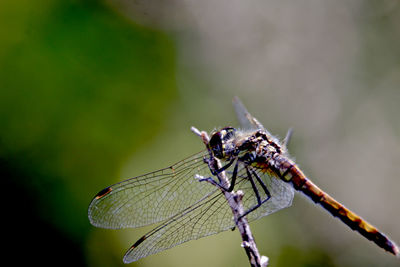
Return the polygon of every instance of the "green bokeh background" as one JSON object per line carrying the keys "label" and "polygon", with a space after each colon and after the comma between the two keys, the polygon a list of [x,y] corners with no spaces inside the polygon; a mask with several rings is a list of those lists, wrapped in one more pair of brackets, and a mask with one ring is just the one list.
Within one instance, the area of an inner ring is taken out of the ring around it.
{"label": "green bokeh background", "polygon": [[[64,1],[18,1],[0,3],[1,16],[0,83],[0,143],[1,171],[5,184],[7,220],[14,233],[10,235],[10,249],[18,262],[18,255],[23,249],[23,261],[64,262],[86,264],[85,247],[91,227],[87,219],[87,205],[97,190],[111,181],[124,161],[137,149],[145,145],[163,126],[165,118],[163,112],[177,98],[174,71],[175,51],[173,42],[162,32],[139,26],[123,18],[101,4],[94,2]],[[44,246],[39,248],[37,242]]]}
{"label": "green bokeh background", "polygon": [[[346,153],[341,161],[328,160],[324,153],[317,156],[326,163],[321,165],[311,154],[320,146],[334,147],[345,138],[350,149],[353,139],[370,140],[364,134],[372,123],[391,133],[389,142],[385,134],[370,142],[394,148],[383,173],[393,180],[382,182],[380,191],[356,192],[346,200],[361,210],[368,210],[368,195],[390,195],[378,203],[386,208],[367,215],[392,234],[394,240],[400,241],[399,219],[400,187],[398,168],[400,136],[400,81],[397,76],[400,65],[399,5],[389,5],[390,11],[358,21],[364,46],[360,48],[355,72],[348,74],[362,89],[352,90],[352,84],[337,83],[351,89],[338,94],[341,109],[330,128],[322,129],[318,140],[313,140],[320,129],[306,118],[290,120],[292,114],[307,114],[308,101],[290,106],[295,91],[280,96],[271,91],[246,91],[239,82],[233,89],[223,83],[236,75],[207,79],[221,73],[207,73],[204,63],[191,63],[182,59],[179,31],[172,31],[151,23],[140,23],[127,16],[110,1],[79,1],[23,0],[0,2],[0,172],[3,183],[3,241],[6,245],[5,257],[17,266],[37,264],[44,266],[122,266],[123,253],[133,242],[151,228],[118,231],[97,229],[90,225],[87,218],[87,208],[91,199],[100,189],[123,179],[163,167],[202,149],[202,144],[189,130],[192,125],[209,131],[216,127],[236,124],[230,103],[233,95],[239,95],[260,120],[271,127],[270,131],[283,136],[289,125],[298,130],[290,149],[313,178],[327,172],[323,168],[331,165],[329,173],[341,173],[336,164],[350,162],[354,157]],[[352,232],[305,200],[296,199],[300,203],[251,225],[261,252],[269,256],[272,266],[399,266],[400,262]],[[226,233],[187,243],[168,251],[141,260],[130,266],[247,266],[247,259],[241,246],[238,232]],[[362,106],[371,101],[385,120],[363,112]],[[381,11],[379,2],[370,1],[361,12]],[[393,73],[388,83],[381,83],[380,77]],[[349,185],[355,190],[363,183],[357,180]],[[319,234],[331,231],[339,234],[323,236]],[[385,159],[385,154],[376,152],[376,156]],[[139,4],[139,14],[146,17]],[[318,226],[328,224],[326,230]],[[309,134],[307,127],[312,129],[313,135]],[[197,38],[188,34],[184,38]]]}

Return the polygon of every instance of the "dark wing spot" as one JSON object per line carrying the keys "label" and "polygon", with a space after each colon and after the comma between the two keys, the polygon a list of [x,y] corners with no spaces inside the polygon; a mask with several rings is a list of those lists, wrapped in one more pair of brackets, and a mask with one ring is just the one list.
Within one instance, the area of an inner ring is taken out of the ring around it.
{"label": "dark wing spot", "polygon": [[131,246],[131,249],[133,249],[137,247],[139,245],[145,240],[146,240],[147,236],[145,235],[143,236],[138,240]]}
{"label": "dark wing spot", "polygon": [[112,191],[112,188],[110,187],[108,187],[102,190],[96,195],[95,199],[99,199],[102,198],[108,194]]}

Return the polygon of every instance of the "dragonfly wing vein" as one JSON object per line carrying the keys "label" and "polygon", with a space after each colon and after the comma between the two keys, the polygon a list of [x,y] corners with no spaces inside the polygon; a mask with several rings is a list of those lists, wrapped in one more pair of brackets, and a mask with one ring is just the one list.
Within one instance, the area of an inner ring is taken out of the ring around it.
{"label": "dragonfly wing vein", "polygon": [[204,196],[216,188],[208,183],[203,183],[198,181],[194,178],[196,174],[207,176],[211,176],[208,166],[203,161],[203,157],[207,155],[207,152],[203,151],[175,164],[168,168],[129,179],[111,186],[106,190],[102,190],[92,201],[89,207],[89,218],[92,224],[99,227],[115,229],[127,227],[138,227],[162,221],[169,218],[195,203]]}
{"label": "dragonfly wing vein", "polygon": [[130,248],[125,255],[124,262],[127,263],[139,260],[139,259],[173,247],[177,245],[191,240],[218,233],[225,230],[231,229],[234,225],[231,210],[224,196],[219,189],[217,189],[202,199],[194,205],[170,218],[166,222],[149,232]]}
{"label": "dragonfly wing vein", "polygon": [[233,105],[240,125],[245,129],[265,129],[261,123],[247,111],[246,107],[243,104],[237,96],[233,100]]}
{"label": "dragonfly wing vein", "polygon": [[[268,200],[259,207],[247,215],[248,220],[252,221],[280,210],[287,207],[291,206],[294,195],[294,189],[290,184],[283,181],[277,177],[269,174],[261,169],[253,168],[255,167],[247,166],[250,170],[255,172],[262,180],[267,188],[271,196]],[[238,177],[239,179],[235,190],[242,190],[244,193],[243,201],[244,209],[247,210],[257,205],[257,199],[246,173],[245,169],[242,167],[239,172]],[[256,182],[256,186],[261,198],[264,199],[268,197],[266,193],[260,184]]]}

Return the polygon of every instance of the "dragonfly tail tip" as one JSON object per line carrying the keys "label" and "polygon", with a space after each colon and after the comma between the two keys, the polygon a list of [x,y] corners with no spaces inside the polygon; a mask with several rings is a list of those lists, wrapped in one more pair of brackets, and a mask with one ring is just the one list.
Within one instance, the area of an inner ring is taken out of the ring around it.
{"label": "dragonfly tail tip", "polygon": [[391,248],[390,252],[396,256],[396,257],[400,259],[400,250],[398,245],[397,247],[397,244],[392,241],[391,242]]}

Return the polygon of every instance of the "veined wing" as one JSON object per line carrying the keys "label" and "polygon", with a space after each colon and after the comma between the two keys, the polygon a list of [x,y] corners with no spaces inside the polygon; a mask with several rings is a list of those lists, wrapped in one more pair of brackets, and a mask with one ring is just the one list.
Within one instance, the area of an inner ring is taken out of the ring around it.
{"label": "veined wing", "polygon": [[265,129],[261,123],[247,111],[246,107],[243,104],[238,97],[234,97],[233,101],[233,105],[239,122],[241,126],[245,129]]}
{"label": "veined wing", "polygon": [[88,215],[91,223],[96,226],[106,228],[116,229],[128,227],[138,227],[162,221],[176,214],[197,202],[210,192],[215,191],[215,187],[206,182],[200,182],[194,178],[196,174],[207,176],[211,175],[207,164],[203,162],[203,157],[208,155],[208,151],[203,151],[177,163],[167,168],[129,179],[113,185],[102,190],[96,195],[89,206]]}
{"label": "veined wing", "polygon": [[[159,226],[149,232],[137,241],[126,253],[124,257],[124,262],[129,263],[170,248],[187,241],[218,233],[222,231],[230,229],[234,227],[234,223],[231,210],[224,196],[219,189],[214,186],[214,191],[205,196],[193,205],[175,215]],[[209,183],[205,182],[198,182],[201,183]]]}
{"label": "veined wing", "polygon": [[[196,203],[181,211],[177,214],[139,239],[127,252],[124,258],[124,262],[128,263],[172,247],[191,240],[218,233],[225,230],[231,229],[235,226],[231,209],[220,190],[215,187],[213,191],[206,195]],[[246,216],[250,221],[255,220],[291,205],[294,192],[291,186],[276,178],[268,175],[259,170],[254,169],[258,174],[266,185],[272,197],[265,203],[257,209]],[[257,204],[257,200],[243,165],[238,174],[235,190],[239,189],[244,191],[243,203],[245,210]],[[232,166],[227,171],[228,175],[232,173]],[[261,190],[258,184],[258,190]],[[204,181],[200,183],[208,183]]]}
{"label": "veined wing", "polygon": [[[280,210],[287,207],[291,206],[294,195],[294,190],[291,184],[285,182],[275,176],[270,174],[264,170],[250,166],[247,166],[253,178],[254,184],[261,200],[267,199],[267,195],[260,182],[253,176],[256,175],[260,178],[271,195],[270,199],[246,216],[249,221],[252,221]],[[235,190],[242,190],[244,194],[242,202],[245,211],[257,205],[257,198],[253,187],[248,179],[246,170],[242,167],[238,174],[239,180],[235,186]]]}
{"label": "veined wing", "polygon": [[[261,129],[267,133],[269,137],[276,142],[278,142],[278,139],[269,133],[270,132],[266,129],[264,127],[259,121],[248,112],[246,108],[243,104],[238,97],[234,97],[233,101],[233,105],[239,122],[242,128],[243,127],[245,130],[250,129]],[[287,150],[287,146],[290,140],[293,130],[290,128],[287,133],[286,137],[284,139],[282,144],[282,148],[285,154],[288,154]]]}

